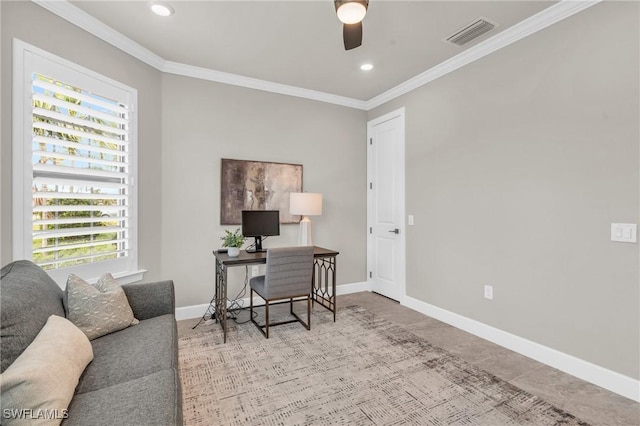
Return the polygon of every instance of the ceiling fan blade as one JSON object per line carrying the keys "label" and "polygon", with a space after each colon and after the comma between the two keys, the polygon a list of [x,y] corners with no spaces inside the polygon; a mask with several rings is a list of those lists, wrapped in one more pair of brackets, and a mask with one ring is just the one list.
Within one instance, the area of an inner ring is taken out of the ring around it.
{"label": "ceiling fan blade", "polygon": [[343,35],[345,50],[350,50],[360,46],[362,43],[362,36],[363,32],[362,27],[362,21],[354,24],[343,24]]}

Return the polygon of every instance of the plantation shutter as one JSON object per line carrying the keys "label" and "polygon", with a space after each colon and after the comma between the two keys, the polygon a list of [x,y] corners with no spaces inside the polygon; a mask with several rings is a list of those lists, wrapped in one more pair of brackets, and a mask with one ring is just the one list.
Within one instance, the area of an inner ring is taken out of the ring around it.
{"label": "plantation shutter", "polygon": [[125,257],[129,254],[131,190],[130,137],[130,111],[124,102],[108,98],[37,73],[32,73],[33,137],[32,141],[33,199],[33,261],[46,269],[52,269]]}

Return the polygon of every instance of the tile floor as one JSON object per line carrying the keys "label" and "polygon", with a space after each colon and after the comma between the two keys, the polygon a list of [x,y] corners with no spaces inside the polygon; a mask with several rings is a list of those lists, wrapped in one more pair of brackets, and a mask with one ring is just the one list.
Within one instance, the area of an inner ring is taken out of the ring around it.
{"label": "tile floor", "polygon": [[[451,352],[495,375],[569,412],[592,425],[633,426],[640,426],[640,404],[499,346],[405,307],[396,302],[374,293],[361,292],[338,296],[338,307],[352,304],[361,306],[378,314],[388,320],[402,325],[433,344]],[[191,332],[191,328],[198,320],[186,320],[178,322],[178,331],[180,335]]]}

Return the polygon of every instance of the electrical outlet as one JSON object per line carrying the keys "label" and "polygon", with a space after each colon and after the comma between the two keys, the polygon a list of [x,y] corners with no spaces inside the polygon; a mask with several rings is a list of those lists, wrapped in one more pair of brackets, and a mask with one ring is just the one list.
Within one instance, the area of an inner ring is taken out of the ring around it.
{"label": "electrical outlet", "polygon": [[493,286],[489,285],[485,285],[484,288],[484,296],[486,299],[493,300]]}
{"label": "electrical outlet", "polygon": [[254,265],[252,268],[251,272],[252,276],[256,276],[259,275],[259,266]]}

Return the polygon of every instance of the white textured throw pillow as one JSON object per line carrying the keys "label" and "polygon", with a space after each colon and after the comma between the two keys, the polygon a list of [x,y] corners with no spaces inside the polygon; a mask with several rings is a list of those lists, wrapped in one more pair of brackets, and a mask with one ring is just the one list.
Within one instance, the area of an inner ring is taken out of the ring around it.
{"label": "white textured throw pillow", "polygon": [[134,316],[125,293],[118,283],[108,272],[101,277],[94,287],[81,278],[73,274],[68,277],[66,289],[67,307],[67,318],[85,333],[90,340],[126,328],[139,322]]}
{"label": "white textured throw pillow", "polygon": [[46,323],[34,340],[25,350],[0,376],[1,390],[2,425],[32,424],[45,425],[58,425],[68,416],[67,410],[81,375],[86,367],[93,358],[92,346],[87,337],[78,328],[65,318],[51,315]]}

